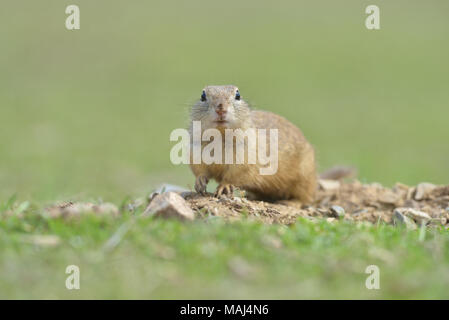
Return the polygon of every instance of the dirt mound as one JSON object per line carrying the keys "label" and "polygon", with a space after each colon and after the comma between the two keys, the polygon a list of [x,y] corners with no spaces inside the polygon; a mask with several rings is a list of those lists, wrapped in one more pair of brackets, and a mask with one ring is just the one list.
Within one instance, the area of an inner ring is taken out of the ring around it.
{"label": "dirt mound", "polygon": [[301,206],[292,202],[280,203],[271,203],[259,201],[251,201],[243,197],[229,198],[225,197],[218,199],[211,196],[200,196],[196,193],[188,192],[183,193],[183,197],[199,217],[220,216],[230,220],[240,219],[242,215],[269,223],[291,224],[295,222],[298,217],[304,217],[312,220],[319,219],[326,219],[331,222],[339,219],[368,222],[373,224],[382,222],[390,224],[403,223],[412,228],[424,223],[430,226],[444,226],[449,227],[449,186],[438,186],[428,183],[422,183],[414,187],[410,187],[399,183],[390,189],[376,183],[370,184],[363,184],[358,181],[347,183],[329,180],[320,180],[320,186],[316,201],[310,206]]}

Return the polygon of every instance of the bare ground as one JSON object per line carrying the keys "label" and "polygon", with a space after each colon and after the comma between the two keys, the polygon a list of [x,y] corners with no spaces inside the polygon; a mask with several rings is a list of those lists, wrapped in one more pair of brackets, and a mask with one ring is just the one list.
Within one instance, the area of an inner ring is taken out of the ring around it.
{"label": "bare ground", "polygon": [[[290,224],[295,222],[298,217],[304,217],[312,220],[325,219],[330,222],[340,219],[358,222],[397,224],[397,217],[394,210],[404,213],[405,208],[412,208],[416,212],[427,214],[428,218],[426,224],[433,226],[444,226],[449,229],[449,186],[437,186],[426,183],[422,183],[415,187],[411,187],[398,183],[391,190],[376,183],[370,184],[363,184],[358,181],[344,183],[328,180],[321,180],[316,201],[312,205],[304,206],[292,204],[271,203],[260,201],[251,201],[243,197],[229,198],[225,197],[218,199],[211,196],[202,196],[188,191],[182,194],[190,206],[196,213],[197,217],[220,216],[230,220],[235,220],[245,216],[268,223]],[[420,223],[419,219],[409,215],[411,223]]]}
{"label": "bare ground", "polygon": [[[343,182],[332,180],[320,180],[316,199],[312,205],[305,205],[289,201],[278,203],[248,200],[242,191],[239,196],[217,198],[210,194],[202,196],[194,192],[175,190],[177,198],[161,198],[157,205],[151,208],[144,199],[140,199],[119,209],[115,205],[108,203],[99,204],[70,202],[57,204],[46,208],[46,213],[51,217],[75,217],[85,212],[91,212],[116,216],[126,212],[133,212],[139,207],[144,207],[148,205],[145,212],[163,210],[161,216],[185,218],[186,212],[191,215],[190,219],[207,219],[211,217],[221,217],[230,221],[238,220],[243,217],[269,224],[275,223],[288,225],[294,223],[300,217],[307,218],[313,221],[324,220],[331,222],[339,220],[353,221],[357,223],[374,224],[384,223],[405,226],[409,229],[415,229],[424,224],[431,227],[437,227],[442,226],[449,229],[449,186],[439,186],[428,183],[422,183],[412,187],[398,183],[392,188],[387,188],[377,183],[363,184],[356,180],[349,182]],[[153,199],[158,193],[154,193],[149,198]],[[150,205],[156,201],[149,200]],[[165,212],[163,208],[170,209]]]}

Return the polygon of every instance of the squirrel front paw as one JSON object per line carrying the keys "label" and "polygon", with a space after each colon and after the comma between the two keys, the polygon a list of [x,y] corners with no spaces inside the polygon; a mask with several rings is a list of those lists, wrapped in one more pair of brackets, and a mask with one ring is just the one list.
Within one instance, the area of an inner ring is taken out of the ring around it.
{"label": "squirrel front paw", "polygon": [[196,179],[194,188],[196,192],[202,195],[205,195],[207,190],[207,185],[209,181],[209,179],[205,176],[198,176]]}
{"label": "squirrel front paw", "polygon": [[215,197],[219,197],[223,195],[225,195],[232,198],[233,196],[234,191],[235,187],[233,185],[229,184],[220,184],[217,188],[215,193],[214,195]]}

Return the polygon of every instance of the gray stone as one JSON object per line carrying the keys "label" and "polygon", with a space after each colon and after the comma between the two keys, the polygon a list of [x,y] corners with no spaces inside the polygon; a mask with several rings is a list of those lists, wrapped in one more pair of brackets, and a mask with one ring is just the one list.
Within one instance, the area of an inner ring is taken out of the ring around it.
{"label": "gray stone", "polygon": [[395,223],[395,225],[398,225],[406,227],[409,230],[413,230],[417,229],[417,227],[415,223],[410,219],[401,213],[399,210],[395,209],[394,211],[393,220]]}
{"label": "gray stone", "polygon": [[436,185],[429,183],[424,182],[417,185],[416,190],[414,197],[414,199],[419,201],[425,199],[436,187]]}
{"label": "gray stone", "polygon": [[155,217],[168,218],[176,218],[182,220],[194,220],[194,214],[192,210],[188,205],[186,201],[178,194],[174,192],[166,192],[158,195],[154,197],[142,215],[143,216],[149,216],[154,215]]}
{"label": "gray stone", "polygon": [[431,218],[427,213],[411,208],[396,208],[395,211],[397,211],[406,216],[412,219],[417,223],[420,225],[423,224],[427,224],[431,219]]}
{"label": "gray stone", "polygon": [[345,215],[345,209],[340,206],[336,205],[333,205],[330,209],[334,217],[339,218],[343,218]]}
{"label": "gray stone", "polygon": [[320,179],[318,183],[319,183],[320,188],[326,191],[329,190],[335,190],[339,188],[340,188],[341,185],[339,181],[337,180],[332,180]]}
{"label": "gray stone", "polygon": [[385,204],[389,204],[393,205],[397,203],[400,199],[399,199],[398,195],[395,194],[391,192],[386,192],[388,193],[385,193],[380,196],[379,197],[379,202],[381,202]]}

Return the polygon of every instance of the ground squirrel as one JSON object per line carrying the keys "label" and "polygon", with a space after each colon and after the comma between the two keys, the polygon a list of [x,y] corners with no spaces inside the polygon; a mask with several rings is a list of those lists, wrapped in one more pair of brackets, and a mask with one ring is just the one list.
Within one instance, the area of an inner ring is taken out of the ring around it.
{"label": "ground squirrel", "polygon": [[283,117],[270,112],[252,110],[249,106],[241,97],[238,88],[232,85],[224,86],[208,86],[203,89],[200,100],[192,107],[190,133],[192,133],[192,121],[200,121],[202,133],[205,129],[214,128],[224,133],[225,129],[240,129],[244,131],[249,128],[260,129],[278,129],[278,165],[277,172],[272,175],[260,175],[259,170],[260,164],[247,164],[207,164],[203,163],[195,164],[191,161],[190,166],[196,178],[195,189],[199,194],[205,194],[207,185],[210,179],[216,180],[219,184],[214,196],[232,195],[235,186],[248,192],[253,198],[267,201],[288,200],[297,200],[305,204],[313,201],[317,187],[317,177],[315,165],[315,156],[313,148],[306,139],[300,129]]}

